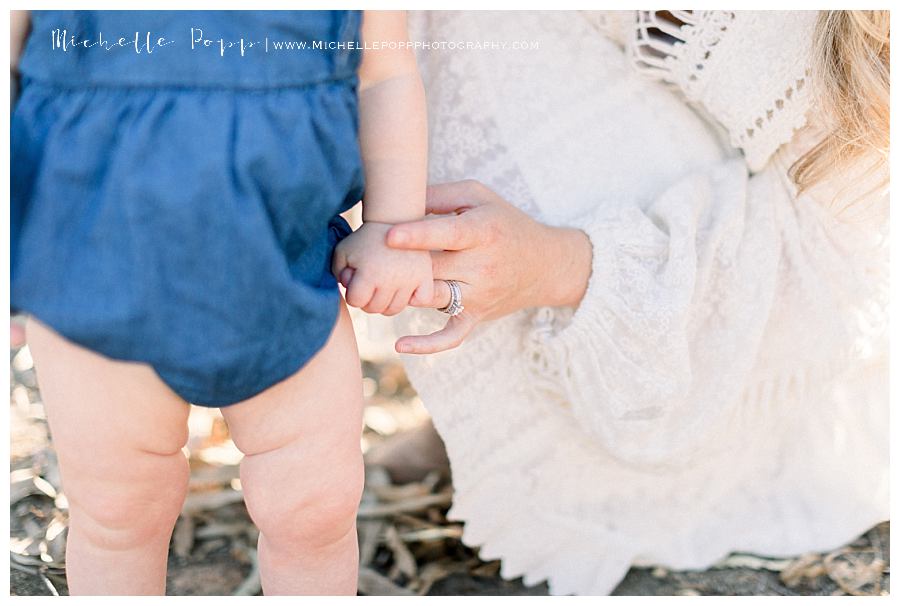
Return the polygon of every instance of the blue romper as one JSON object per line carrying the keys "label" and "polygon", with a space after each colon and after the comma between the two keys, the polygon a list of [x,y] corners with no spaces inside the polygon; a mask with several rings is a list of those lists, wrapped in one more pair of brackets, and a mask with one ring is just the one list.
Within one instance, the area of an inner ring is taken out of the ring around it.
{"label": "blue romper", "polygon": [[202,406],[224,406],[249,398],[297,371],[327,342],[337,318],[340,294],[329,268],[334,245],[351,231],[339,215],[362,198],[364,180],[358,141],[357,94],[361,12],[352,11],[32,11],[32,30],[20,62],[22,88],[11,118],[11,307],[31,314],[72,341],[111,358],[146,362],[181,398]]}

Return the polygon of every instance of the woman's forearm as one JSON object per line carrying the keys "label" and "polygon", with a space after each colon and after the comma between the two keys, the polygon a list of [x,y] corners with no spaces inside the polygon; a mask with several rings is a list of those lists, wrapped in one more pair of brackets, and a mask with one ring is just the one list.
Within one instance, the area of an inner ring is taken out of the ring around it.
{"label": "woman's forearm", "polygon": [[537,305],[578,307],[586,291],[591,272],[593,254],[591,242],[585,232],[575,228],[544,226],[547,240],[547,248],[539,252],[544,262],[538,271],[542,285],[538,294],[540,300]]}

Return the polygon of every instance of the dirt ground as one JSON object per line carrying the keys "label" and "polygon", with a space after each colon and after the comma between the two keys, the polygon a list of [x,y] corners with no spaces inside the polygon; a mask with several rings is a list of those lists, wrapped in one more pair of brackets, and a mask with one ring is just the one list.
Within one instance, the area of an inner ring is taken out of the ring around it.
{"label": "dirt ground", "polygon": [[[384,469],[370,464],[358,522],[361,561],[360,594],[375,595],[545,595],[546,584],[526,588],[520,580],[506,581],[499,577],[499,562],[480,561],[477,553],[460,542],[461,525],[444,518],[453,494],[448,472],[440,468],[411,483],[395,484]],[[192,407],[190,422],[189,458],[192,470],[190,492],[170,545],[167,593],[171,595],[260,595],[256,556],[257,533],[243,505],[237,473],[240,456],[217,409]],[[64,554],[68,512],[30,355],[26,347],[11,351],[10,595],[67,595]],[[759,557],[749,554],[734,554],[708,570],[678,572],[662,568],[632,568],[613,594],[623,595],[886,595],[889,591],[889,522],[884,522],[837,551],[785,560]],[[396,360],[368,360],[363,363],[367,401],[362,445],[364,452],[394,434],[419,426],[428,416]]]}

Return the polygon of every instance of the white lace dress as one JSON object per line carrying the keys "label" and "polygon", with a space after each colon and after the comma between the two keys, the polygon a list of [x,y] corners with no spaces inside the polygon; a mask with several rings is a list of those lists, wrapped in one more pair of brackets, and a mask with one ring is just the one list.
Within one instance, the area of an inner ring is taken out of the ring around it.
{"label": "white lace dress", "polygon": [[[418,55],[430,104],[430,182],[476,178],[545,223],[581,227],[593,242],[593,273],[580,307],[528,309],[480,326],[459,349],[430,356],[404,356],[404,364],[448,449],[456,492],[450,518],[465,521],[464,540],[486,559],[502,558],[502,576],[532,583],[548,580],[552,594],[608,594],[633,564],[704,569],[735,550],[779,557],[838,547],[888,517],[887,272],[886,195],[871,195],[850,220],[836,218],[817,197],[795,194],[786,167],[816,136],[804,118],[809,114],[808,58],[814,12],[675,13],[685,24],[677,27],[648,12],[417,13],[412,16],[413,39],[436,41],[507,41],[507,50],[425,50]],[[402,335],[436,330],[447,317],[435,311],[408,310],[398,317]]]}

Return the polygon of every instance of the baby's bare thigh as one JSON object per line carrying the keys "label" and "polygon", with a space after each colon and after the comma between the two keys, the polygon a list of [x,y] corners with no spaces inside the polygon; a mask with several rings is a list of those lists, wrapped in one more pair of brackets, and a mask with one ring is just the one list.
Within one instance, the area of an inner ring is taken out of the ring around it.
{"label": "baby's bare thigh", "polygon": [[181,449],[187,441],[189,405],[170,389],[148,365],[109,359],[69,341],[39,321],[29,317],[26,328],[27,341],[32,354],[53,444],[59,458],[63,482],[67,491],[87,498],[91,493],[103,494],[114,486],[153,484],[165,473],[186,464]]}
{"label": "baby's bare thigh", "polygon": [[139,449],[161,454],[176,452],[186,443],[189,406],[162,381],[149,365],[110,359],[70,342],[48,327],[33,318],[29,318],[26,327],[27,341],[33,357],[42,398],[49,414],[54,441],[91,444],[93,451],[118,443],[126,443]]}
{"label": "baby's bare thigh", "polygon": [[287,449],[295,450],[294,454],[308,460],[317,459],[330,451],[336,454],[359,449],[363,402],[360,363],[350,316],[342,300],[339,316],[328,342],[304,367],[288,378],[247,400],[221,408],[235,444],[245,455],[255,455]]}

